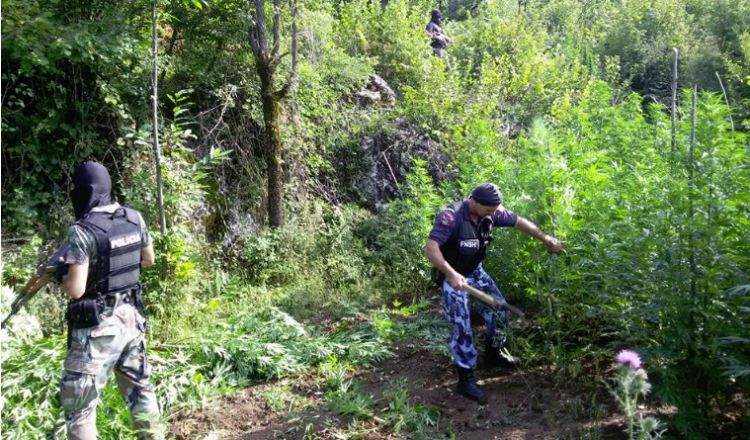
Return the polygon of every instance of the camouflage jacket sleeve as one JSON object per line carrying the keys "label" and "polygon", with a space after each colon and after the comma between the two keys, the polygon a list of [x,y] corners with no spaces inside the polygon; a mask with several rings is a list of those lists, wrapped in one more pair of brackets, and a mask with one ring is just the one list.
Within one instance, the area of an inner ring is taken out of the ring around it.
{"label": "camouflage jacket sleeve", "polygon": [[70,248],[65,257],[65,263],[72,265],[88,265],[90,260],[96,258],[97,254],[97,248],[96,239],[87,229],[75,224],[69,228],[69,234],[68,241]]}
{"label": "camouflage jacket sleeve", "polygon": [[145,222],[141,214],[139,212],[138,215],[140,220],[141,228],[141,233],[142,247],[146,247],[153,243],[151,238]]}

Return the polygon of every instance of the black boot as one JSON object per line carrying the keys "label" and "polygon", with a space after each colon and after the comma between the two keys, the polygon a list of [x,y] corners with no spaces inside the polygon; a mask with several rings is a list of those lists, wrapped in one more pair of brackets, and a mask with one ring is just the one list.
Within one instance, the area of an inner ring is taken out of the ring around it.
{"label": "black boot", "polygon": [[476,401],[481,404],[487,403],[487,397],[481,388],[477,385],[475,376],[472,369],[461,368],[457,366],[458,375],[459,377],[457,389],[458,393],[471,400]]}
{"label": "black boot", "polygon": [[490,339],[485,339],[485,364],[489,367],[505,367],[507,368],[520,366],[521,362],[520,358],[506,354],[502,347],[499,348],[493,347]]}

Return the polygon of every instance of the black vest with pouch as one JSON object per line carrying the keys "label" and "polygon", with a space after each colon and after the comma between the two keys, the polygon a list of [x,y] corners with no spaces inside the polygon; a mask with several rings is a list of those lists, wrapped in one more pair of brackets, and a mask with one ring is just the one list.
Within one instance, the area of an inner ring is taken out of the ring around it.
{"label": "black vest with pouch", "polygon": [[142,242],[140,218],[137,212],[130,208],[120,207],[114,213],[102,212],[91,212],[76,223],[90,232],[96,237],[98,253],[96,261],[90,261],[89,270],[89,279],[84,297],[93,298],[110,293],[129,290],[138,287],[141,271],[141,260]]}
{"label": "black vest with pouch", "polygon": [[462,206],[465,201],[460,201],[452,204],[448,207],[456,213],[458,223],[458,234],[452,237],[444,244],[440,248],[442,255],[452,268],[462,275],[467,276],[471,275],[483,260],[486,254],[487,244],[493,240],[491,233],[493,224],[491,217],[486,217],[480,221],[478,226],[470,219],[465,219],[461,213]]}

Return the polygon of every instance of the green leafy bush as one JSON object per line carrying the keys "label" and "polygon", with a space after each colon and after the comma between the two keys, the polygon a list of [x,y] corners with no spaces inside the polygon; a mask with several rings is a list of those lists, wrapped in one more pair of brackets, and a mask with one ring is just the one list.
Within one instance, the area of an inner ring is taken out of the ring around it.
{"label": "green leafy bush", "polygon": [[423,249],[436,215],[443,207],[443,202],[436,193],[432,180],[427,173],[425,161],[415,160],[415,165],[408,179],[405,198],[394,201],[377,216],[360,224],[358,234],[363,237],[365,246],[371,251],[366,260],[370,270],[370,276],[375,278],[387,291],[398,293],[424,289],[430,285],[429,267]]}

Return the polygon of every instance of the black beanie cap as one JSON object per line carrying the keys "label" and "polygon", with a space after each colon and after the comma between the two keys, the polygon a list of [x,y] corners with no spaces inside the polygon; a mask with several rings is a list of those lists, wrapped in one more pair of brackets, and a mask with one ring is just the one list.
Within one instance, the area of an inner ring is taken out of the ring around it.
{"label": "black beanie cap", "polygon": [[487,206],[496,206],[502,204],[503,196],[498,187],[491,183],[484,183],[479,185],[472,191],[471,196],[477,203]]}

